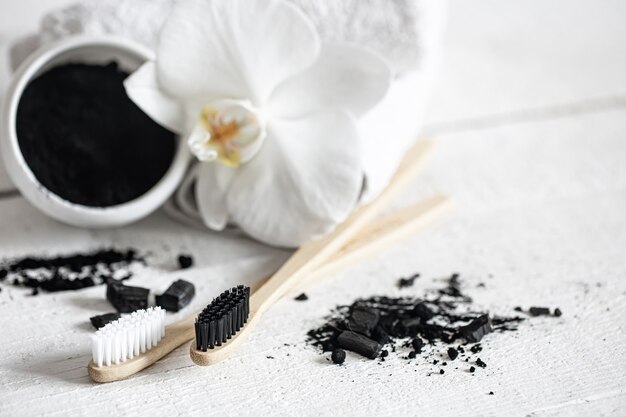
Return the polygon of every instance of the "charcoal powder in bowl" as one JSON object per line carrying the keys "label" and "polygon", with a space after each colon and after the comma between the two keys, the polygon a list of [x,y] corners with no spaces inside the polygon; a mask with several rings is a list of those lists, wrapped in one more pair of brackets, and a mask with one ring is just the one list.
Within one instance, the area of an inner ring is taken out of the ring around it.
{"label": "charcoal powder in bowl", "polygon": [[176,135],[152,120],[127,97],[123,84],[128,75],[114,63],[103,65],[71,63],[55,67],[42,74],[27,85],[21,97],[17,110],[15,127],[19,146],[24,160],[39,183],[54,194],[69,202],[90,207],[109,207],[133,201],[153,188],[165,175],[173,161],[176,150]]}

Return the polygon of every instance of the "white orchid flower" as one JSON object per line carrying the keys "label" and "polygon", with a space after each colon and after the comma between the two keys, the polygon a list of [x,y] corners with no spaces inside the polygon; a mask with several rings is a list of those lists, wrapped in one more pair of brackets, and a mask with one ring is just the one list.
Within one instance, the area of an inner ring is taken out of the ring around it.
{"label": "white orchid flower", "polygon": [[156,121],[187,139],[190,149],[198,160],[195,196],[202,220],[212,230],[222,230],[231,222],[254,238],[273,245],[291,247],[328,232],[345,219],[357,204],[363,183],[363,178],[356,121],[384,97],[390,85],[392,75],[389,66],[377,55],[363,48],[344,44],[321,44],[319,36],[310,20],[297,8],[284,0],[185,0],[177,4],[161,31],[154,62],[148,62],[126,80],[126,89],[132,100]]}

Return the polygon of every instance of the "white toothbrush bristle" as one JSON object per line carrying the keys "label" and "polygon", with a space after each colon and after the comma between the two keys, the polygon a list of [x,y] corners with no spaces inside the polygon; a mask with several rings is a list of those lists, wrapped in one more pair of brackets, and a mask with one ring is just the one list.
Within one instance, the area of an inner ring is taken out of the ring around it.
{"label": "white toothbrush bristle", "polygon": [[125,362],[157,345],[165,334],[165,310],[160,307],[152,307],[145,310],[139,310],[110,323],[95,332],[92,336],[92,360],[97,367],[108,366]]}

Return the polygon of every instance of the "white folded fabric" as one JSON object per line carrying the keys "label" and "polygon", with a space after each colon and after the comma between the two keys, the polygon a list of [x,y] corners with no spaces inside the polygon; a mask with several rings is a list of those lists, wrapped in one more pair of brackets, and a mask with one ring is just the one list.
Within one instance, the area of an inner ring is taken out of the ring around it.
{"label": "white folded fabric", "polygon": [[[312,19],[324,41],[350,42],[371,48],[387,59],[395,72],[396,77],[386,98],[360,120],[359,125],[362,141],[362,159],[366,185],[361,202],[369,202],[386,186],[407,148],[417,139],[430,90],[435,78],[446,14],[446,2],[442,0],[288,0],[298,6]],[[130,38],[150,47],[154,47],[161,26],[172,7],[178,0],[88,0],[45,15],[38,35],[14,44],[11,53],[12,64],[14,68],[36,47],[58,39],[78,34],[98,35],[111,34]],[[189,176],[167,207],[169,212],[179,219],[196,224],[201,222],[190,187],[194,186],[194,170],[191,166]]]}

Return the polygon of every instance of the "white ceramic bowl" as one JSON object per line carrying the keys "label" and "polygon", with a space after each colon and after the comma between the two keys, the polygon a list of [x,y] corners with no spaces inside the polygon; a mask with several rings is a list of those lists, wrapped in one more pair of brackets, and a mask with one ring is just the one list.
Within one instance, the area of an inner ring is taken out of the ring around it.
{"label": "white ceramic bowl", "polygon": [[7,92],[2,110],[0,130],[0,149],[8,172],[12,180],[23,196],[44,213],[62,222],[80,227],[101,228],[120,226],[139,220],[159,208],[174,192],[182,180],[189,161],[189,152],[185,141],[178,139],[177,151],[172,163],[165,175],[151,190],[135,200],[118,205],[100,208],[76,204],[63,199],[48,190],[40,184],[25,161],[20,149],[16,132],[16,117],[18,105],[24,89],[32,79],[53,67],[70,62],[100,64],[116,61],[122,69],[131,72],[153,57],[152,51],[138,44],[128,40],[114,37],[81,37],[67,39],[44,47],[31,55],[27,60],[20,65]]}

